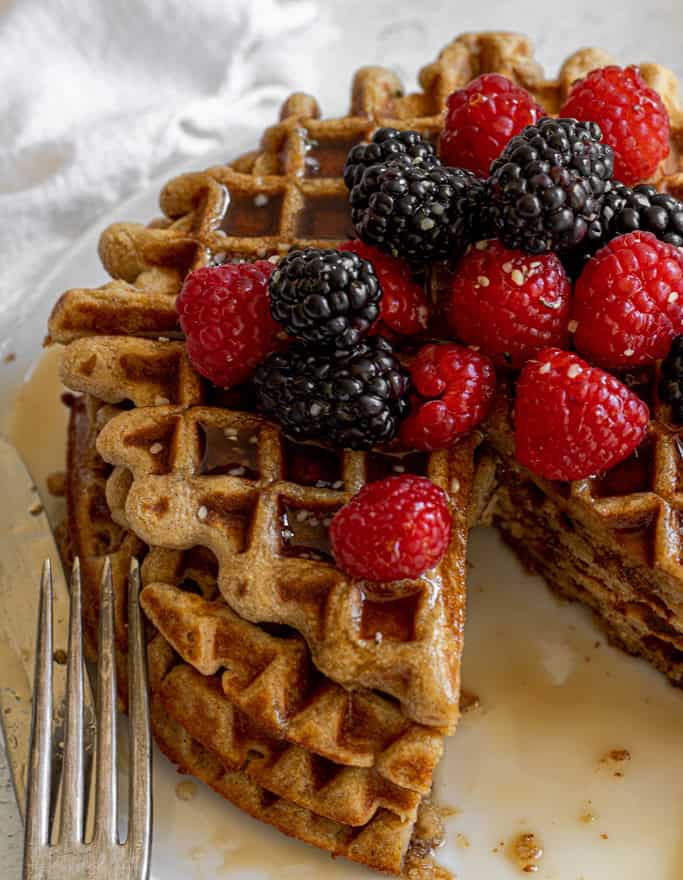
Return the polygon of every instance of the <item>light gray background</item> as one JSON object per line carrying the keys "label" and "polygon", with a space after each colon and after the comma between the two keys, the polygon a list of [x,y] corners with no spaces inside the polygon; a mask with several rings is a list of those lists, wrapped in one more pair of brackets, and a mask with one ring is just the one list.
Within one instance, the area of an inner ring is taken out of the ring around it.
{"label": "light gray background", "polygon": [[[532,36],[537,44],[537,57],[552,74],[567,54],[582,46],[596,46],[611,51],[621,63],[655,60],[670,67],[683,78],[683,3],[679,0],[599,0],[574,0],[539,3],[528,0],[453,0],[449,2],[428,0],[319,0],[321,27],[332,24],[336,32],[332,43],[320,48],[317,44],[315,28],[311,29],[310,54],[319,72],[317,96],[326,116],[344,113],[348,105],[349,82],[354,70],[365,64],[379,64],[395,68],[410,88],[414,85],[417,70],[435,56],[443,45],[460,32],[489,29],[521,31]],[[20,829],[6,767],[0,755],[0,877],[12,880],[20,876]]]}

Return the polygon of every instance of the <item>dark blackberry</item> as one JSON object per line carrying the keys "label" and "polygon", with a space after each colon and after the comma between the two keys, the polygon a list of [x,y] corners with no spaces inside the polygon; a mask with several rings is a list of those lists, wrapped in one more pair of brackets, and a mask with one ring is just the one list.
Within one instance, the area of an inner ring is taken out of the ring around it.
{"label": "dark blackberry", "polygon": [[678,335],[673,341],[669,352],[662,362],[661,367],[661,375],[658,387],[658,392],[660,399],[671,405],[671,411],[672,421],[676,424],[683,424],[683,335]]}
{"label": "dark blackberry", "polygon": [[639,184],[632,189],[616,181],[611,194],[606,197],[602,212],[605,235],[605,242],[619,235],[639,230],[652,232],[660,240],[683,248],[683,203],[670,194],[658,192],[655,187],[647,184]]}
{"label": "dark blackberry", "polygon": [[263,413],[281,424],[286,432],[295,437],[326,440],[337,446],[360,450],[390,441],[396,435],[401,420],[407,413],[409,380],[386,340],[378,336],[362,341],[358,347],[349,351],[316,352],[297,341],[287,351],[271,355],[255,372],[253,380],[259,405]]}
{"label": "dark blackberry", "polygon": [[269,286],[270,306],[273,318],[284,326],[288,333],[316,346],[346,348],[356,345],[377,318],[382,291],[371,263],[354,253],[329,249],[306,248],[288,253],[280,262],[270,278]]}
{"label": "dark blackberry", "polygon": [[488,185],[491,214],[498,234],[506,247],[517,248],[536,254],[553,250],[563,252],[576,248],[592,231],[596,235],[607,182],[611,179],[613,171],[613,153],[611,147],[601,142],[601,132],[598,124],[570,119],[554,119],[548,116],[511,139],[501,155],[492,165]]}
{"label": "dark blackberry", "polygon": [[344,181],[349,189],[359,183],[366,168],[376,164],[381,164],[396,159],[407,165],[430,167],[441,164],[431,144],[423,139],[418,132],[411,130],[402,131],[388,127],[377,130],[374,134],[370,143],[361,143],[354,146],[350,151],[346,161],[343,173]]}
{"label": "dark blackberry", "polygon": [[350,199],[352,220],[358,236],[368,244],[416,263],[426,263],[459,255],[477,235],[477,228],[481,213],[479,209],[484,197],[484,183],[470,172],[459,169],[436,166],[425,168],[409,165],[394,160],[387,163],[374,165],[365,169],[360,180],[351,190]]}
{"label": "dark blackberry", "polygon": [[658,192],[652,185],[640,184],[631,189],[619,181],[612,181],[607,184],[599,220],[591,226],[580,247],[568,255],[565,265],[572,276],[577,277],[588,259],[615,237],[639,230],[651,232],[660,240],[683,248],[683,202],[668,194]]}

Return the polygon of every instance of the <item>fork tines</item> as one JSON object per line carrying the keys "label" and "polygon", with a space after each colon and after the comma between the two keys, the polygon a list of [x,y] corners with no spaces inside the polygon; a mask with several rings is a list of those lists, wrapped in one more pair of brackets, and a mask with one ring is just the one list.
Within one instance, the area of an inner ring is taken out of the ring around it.
{"label": "fork tines", "polygon": [[59,833],[56,843],[50,825],[51,769],[53,743],[52,694],[52,572],[49,559],[43,564],[36,649],[32,726],[27,783],[24,862],[24,880],[90,878],[107,876],[107,880],[142,880],[148,876],[151,835],[151,742],[144,635],[139,604],[140,572],[136,559],[131,562],[128,596],[129,674],[129,817],[127,841],[119,842],[117,827],[117,764],[114,593],[111,560],[107,558],[101,575],[97,677],[96,770],[93,837],[85,840],[84,682],[81,572],[78,558],[72,570],[65,718],[65,734]]}

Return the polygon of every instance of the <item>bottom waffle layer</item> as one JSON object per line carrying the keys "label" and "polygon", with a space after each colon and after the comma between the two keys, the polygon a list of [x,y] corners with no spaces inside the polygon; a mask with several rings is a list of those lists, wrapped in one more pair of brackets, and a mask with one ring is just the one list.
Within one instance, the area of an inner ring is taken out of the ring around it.
{"label": "bottom waffle layer", "polygon": [[520,471],[503,466],[499,472],[500,482],[494,521],[504,537],[528,569],[543,576],[551,588],[567,598],[583,602],[592,609],[611,640],[629,653],[642,656],[670,678],[675,685],[683,686],[683,620],[670,605],[654,580],[651,567],[631,561],[609,533],[603,535],[571,515]]}

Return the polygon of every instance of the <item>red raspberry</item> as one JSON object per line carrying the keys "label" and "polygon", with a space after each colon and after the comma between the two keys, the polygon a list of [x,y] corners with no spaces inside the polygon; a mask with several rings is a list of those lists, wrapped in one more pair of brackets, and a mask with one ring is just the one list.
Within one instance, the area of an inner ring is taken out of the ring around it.
{"label": "red raspberry", "polygon": [[444,163],[467,169],[484,178],[488,177],[491,163],[497,158],[509,140],[529,125],[535,124],[546,113],[528,91],[499,74],[485,74],[476,78],[466,87],[453,92],[448,99],[448,107],[445,125],[440,142],[440,155]]}
{"label": "red raspberry", "polygon": [[421,397],[414,401],[413,410],[401,426],[401,438],[406,446],[425,451],[448,448],[458,436],[466,432],[485,418],[488,413],[495,389],[496,379],[494,367],[488,357],[456,344],[445,343],[428,345],[421,349],[411,368],[411,375],[413,386]]}
{"label": "red raspberry", "polygon": [[587,363],[573,353],[553,348],[545,351],[525,366],[518,381],[515,408],[515,442],[517,460],[536,474],[551,480],[573,480],[582,479],[609,469],[629,455],[643,440],[647,431],[649,412],[647,405],[615,377]]}
{"label": "red raspberry", "polygon": [[334,516],[330,529],[331,544],[336,562],[343,571],[354,577],[380,582],[416,577],[436,565],[445,553],[450,539],[451,517],[446,494],[427,478],[410,475],[388,477],[368,484]]}
{"label": "red raspberry", "polygon": [[480,347],[499,366],[507,365],[518,369],[533,355],[549,346],[566,347],[568,339],[567,327],[570,304],[571,286],[564,267],[556,254],[531,255],[521,251],[507,249],[496,239],[475,244],[461,259],[452,280],[450,297],[446,303],[446,317],[454,333],[467,344]]}
{"label": "red raspberry", "polygon": [[615,238],[588,261],[575,286],[572,327],[576,327],[575,342],[577,350],[591,361],[605,368],[630,367],[649,363],[666,355],[675,336],[683,332],[683,250],[658,240],[651,232],[638,231]]}
{"label": "red raspberry", "polygon": [[271,316],[268,295],[268,281],[274,267],[269,261],[259,261],[252,263],[230,264],[198,269],[188,275],[177,301],[181,327],[185,333],[188,354],[195,369],[218,387],[230,387],[246,381],[255,369],[268,355],[282,346],[286,337],[281,327]]}
{"label": "red raspberry", "polygon": [[[371,330],[371,335],[378,333],[389,337],[394,333],[400,336],[414,336],[424,331],[427,326],[429,314],[429,304],[424,286],[414,280],[410,268],[406,262],[399,258],[385,254],[361,241],[353,240],[340,245],[339,250],[353,252],[371,263],[380,282],[383,294],[380,304],[380,317]],[[386,334],[387,327],[392,333]]]}
{"label": "red raspberry", "polygon": [[615,156],[614,177],[628,185],[632,185],[652,176],[660,163],[669,153],[670,124],[667,111],[658,93],[647,85],[636,67],[607,66],[593,71],[574,84],[560,112],[560,117],[570,117],[598,123],[602,130],[604,142],[612,146]]}

